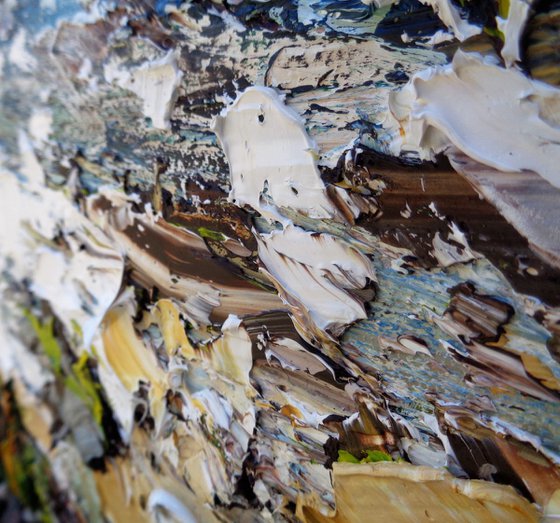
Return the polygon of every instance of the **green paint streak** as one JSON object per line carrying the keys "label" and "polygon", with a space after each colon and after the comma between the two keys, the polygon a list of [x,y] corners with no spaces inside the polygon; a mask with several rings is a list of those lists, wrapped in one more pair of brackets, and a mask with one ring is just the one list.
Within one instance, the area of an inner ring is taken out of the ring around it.
{"label": "green paint streak", "polygon": [[[30,323],[40,342],[53,370],[58,378],[62,378],[64,385],[82,401],[91,413],[96,423],[102,428],[102,424],[103,408],[100,396],[100,387],[93,379],[87,365],[89,359],[88,354],[84,352],[77,361],[72,364],[70,372],[63,372],[62,367],[62,360],[63,354],[62,349],[55,338],[53,330],[54,318],[52,317],[46,320],[43,324],[26,309],[24,314]],[[77,323],[73,321],[73,326],[77,334],[81,335],[81,329]]]}
{"label": "green paint streak", "polygon": [[54,318],[52,317],[41,324],[37,318],[32,315],[30,311],[24,309],[24,314],[30,323],[42,346],[47,356],[54,371],[58,375],[60,375],[62,370],[61,366],[62,360],[62,350],[54,336],[53,329]]}
{"label": "green paint streak", "polygon": [[361,463],[378,462],[384,461],[391,462],[393,461],[392,457],[388,454],[382,451],[378,450],[364,450],[367,456],[360,461]]}
{"label": "green paint streak", "polygon": [[360,461],[353,455],[349,452],[344,450],[338,450],[338,462],[355,463],[359,463]]}
{"label": "green paint streak", "polygon": [[91,374],[87,365],[89,357],[85,351],[76,362],[72,366],[73,374],[65,378],[64,382],[68,389],[77,395],[90,410],[96,423],[102,428],[103,408],[99,394],[99,384],[93,381]]}
{"label": "green paint streak", "polygon": [[498,3],[498,13],[499,17],[503,19],[507,19],[509,14],[510,2],[510,0],[499,0]]}
{"label": "green paint streak", "polygon": [[338,450],[338,457],[337,461],[340,462],[353,463],[357,464],[362,463],[389,462],[394,462],[393,458],[387,453],[379,450],[366,450],[362,451],[362,454],[366,454],[366,456],[360,460],[353,455],[349,452],[345,450]]}
{"label": "green paint streak", "polygon": [[485,27],[483,32],[492,37],[493,37],[497,38],[503,41],[505,41],[505,36],[502,31],[496,28],[491,28]]}
{"label": "green paint streak", "polygon": [[213,231],[204,227],[199,227],[198,230],[199,235],[205,238],[221,242],[225,241],[226,237],[221,233],[217,231]]}

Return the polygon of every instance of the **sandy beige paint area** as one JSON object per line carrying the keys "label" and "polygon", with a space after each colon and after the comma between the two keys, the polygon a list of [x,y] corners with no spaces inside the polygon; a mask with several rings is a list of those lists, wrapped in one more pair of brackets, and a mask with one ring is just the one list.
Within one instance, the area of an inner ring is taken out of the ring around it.
{"label": "sandy beige paint area", "polygon": [[501,522],[516,523],[538,522],[537,510],[527,501],[516,493],[512,487],[476,480],[463,480],[452,477],[446,470],[408,464],[380,462],[362,464],[334,463],[333,469],[336,503],[336,512],[325,516],[313,508],[313,499],[301,499],[298,508],[298,516],[304,523],[356,523],[365,521],[398,523],[402,522],[497,523]]}

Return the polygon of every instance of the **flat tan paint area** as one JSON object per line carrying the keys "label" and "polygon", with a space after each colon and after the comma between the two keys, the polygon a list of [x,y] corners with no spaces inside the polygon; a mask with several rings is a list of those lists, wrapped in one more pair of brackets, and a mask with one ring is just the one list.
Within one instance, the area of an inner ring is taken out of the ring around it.
{"label": "flat tan paint area", "polygon": [[402,522],[491,523],[525,523],[538,521],[538,514],[534,507],[516,493],[513,488],[478,480],[458,480],[443,470],[400,463],[383,463],[364,464],[334,463],[333,468],[333,479],[335,487],[336,512],[329,517],[301,503],[298,509],[300,519],[307,523],[346,523],[371,522],[398,523]]}

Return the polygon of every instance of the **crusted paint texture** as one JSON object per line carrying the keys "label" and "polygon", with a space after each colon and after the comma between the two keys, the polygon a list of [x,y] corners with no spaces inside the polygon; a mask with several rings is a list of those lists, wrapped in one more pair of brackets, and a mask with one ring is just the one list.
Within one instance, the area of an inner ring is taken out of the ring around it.
{"label": "crusted paint texture", "polygon": [[557,2],[353,1],[240,2],[236,1],[88,3],[13,0],[0,5],[0,197],[0,504],[12,520],[119,522],[204,521],[534,521],[560,518],[560,245],[558,123]]}

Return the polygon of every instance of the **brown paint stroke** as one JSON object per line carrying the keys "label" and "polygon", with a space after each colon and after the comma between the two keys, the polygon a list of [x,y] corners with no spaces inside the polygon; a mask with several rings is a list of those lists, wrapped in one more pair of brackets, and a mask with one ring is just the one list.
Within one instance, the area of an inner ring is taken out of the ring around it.
{"label": "brown paint stroke", "polygon": [[[357,186],[365,187],[375,198],[381,212],[373,216],[365,215],[356,223],[372,233],[379,235],[387,243],[411,250],[417,259],[411,261],[412,267],[416,264],[424,268],[430,268],[438,265],[432,255],[432,240],[437,232],[445,236],[449,230],[448,223],[455,222],[466,235],[470,247],[483,255],[502,272],[516,291],[535,297],[552,306],[560,305],[560,270],[547,263],[539,254],[532,250],[530,242],[520,234],[492,204],[481,196],[465,178],[456,172],[445,162],[440,165],[426,164],[410,166],[369,151],[358,154],[355,160],[345,167],[341,162],[336,173],[328,173],[329,178],[344,177]],[[372,182],[386,186],[375,194],[369,187]],[[439,218],[428,208],[432,201],[443,220]],[[410,218],[402,217],[407,205],[411,210]]]}

